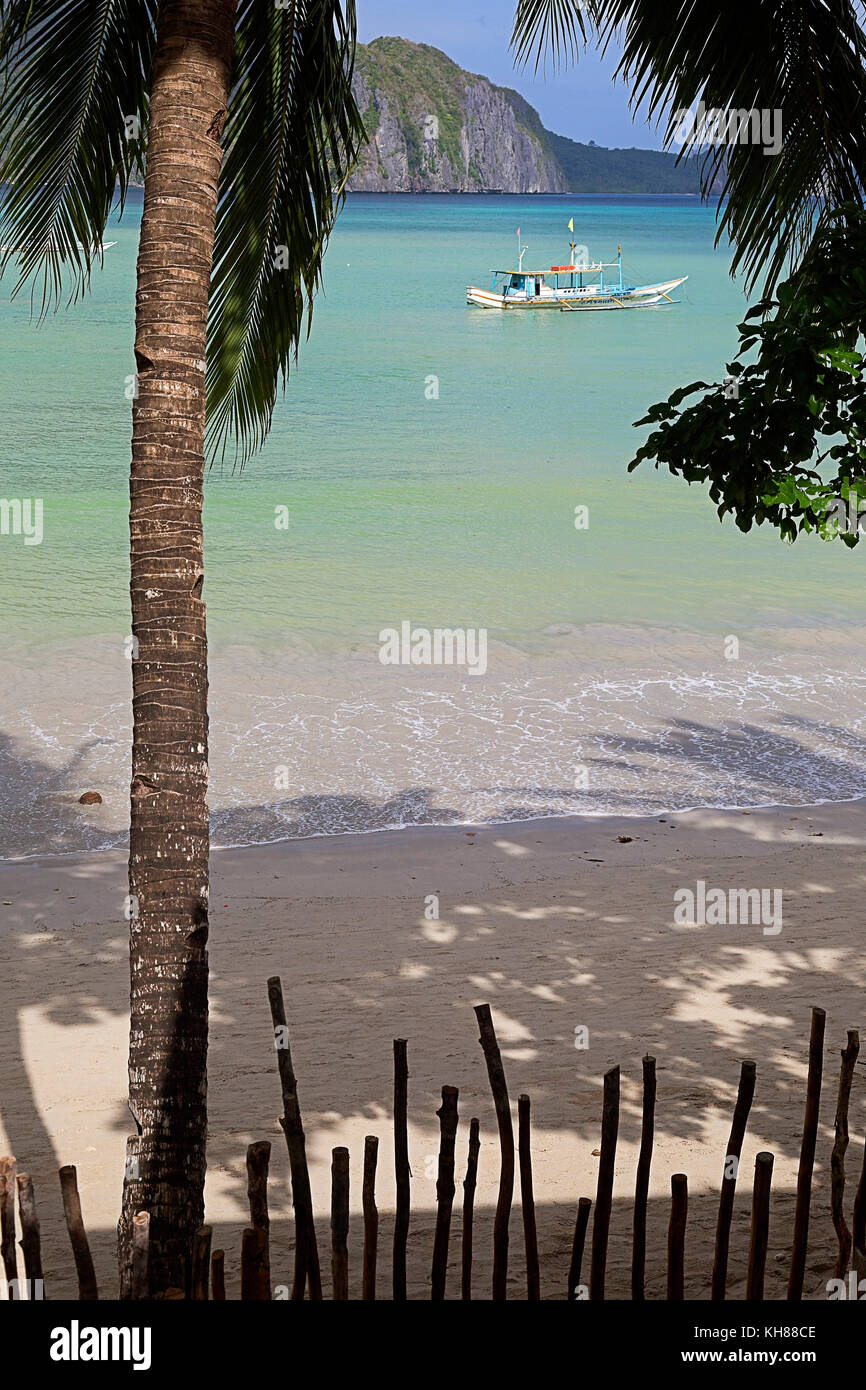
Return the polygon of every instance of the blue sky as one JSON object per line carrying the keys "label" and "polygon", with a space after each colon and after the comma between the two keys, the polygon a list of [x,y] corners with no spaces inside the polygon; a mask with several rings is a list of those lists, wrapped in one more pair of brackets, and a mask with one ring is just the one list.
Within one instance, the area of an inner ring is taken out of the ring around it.
{"label": "blue sky", "polygon": [[483,74],[500,85],[516,88],[535,106],[547,128],[581,141],[593,140],[602,145],[661,148],[655,132],[641,119],[633,123],[628,107],[628,88],[621,82],[613,84],[612,76],[617,61],[612,53],[602,61],[592,49],[582,53],[578,63],[558,74],[532,80],[531,72],[516,72],[508,47],[517,0],[365,0],[356,0],[361,42],[385,35],[396,35],[440,48],[465,69]]}

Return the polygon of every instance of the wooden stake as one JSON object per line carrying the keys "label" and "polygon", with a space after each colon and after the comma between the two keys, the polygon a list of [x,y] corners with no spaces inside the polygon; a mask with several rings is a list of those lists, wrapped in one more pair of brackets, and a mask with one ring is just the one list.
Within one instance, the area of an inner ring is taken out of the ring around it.
{"label": "wooden stake", "polygon": [[213,1301],[226,1301],[225,1281],[224,1252],[221,1248],[213,1252],[212,1256],[211,1265],[212,1297]]}
{"label": "wooden stake", "polygon": [[841,1055],[842,1060],[835,1121],[835,1139],[831,1155],[831,1213],[838,1240],[839,1250],[835,1268],[835,1277],[842,1280],[846,1277],[851,1258],[852,1238],[845,1219],[843,1208],[845,1184],[845,1156],[849,1141],[848,1114],[850,1095],[855,1065],[859,1051],[859,1033],[855,1030],[848,1030],[848,1042]]}
{"label": "wooden stake", "polygon": [[364,1231],[363,1262],[362,1267],[362,1301],[374,1301],[376,1297],[377,1252],[379,1216],[375,1198],[375,1187],[379,1139],[374,1136],[365,1136],[362,1196]]}
{"label": "wooden stake", "polygon": [[567,1301],[579,1301],[577,1291],[581,1284],[581,1273],[586,1235],[592,1203],[589,1198],[581,1197],[578,1203],[578,1208],[573,1239],[571,1260],[568,1279]]}
{"label": "wooden stake", "polygon": [[280,978],[273,977],[268,980],[268,994],[278,1060],[284,1110],[280,1123],[286,1137],[290,1165],[296,1228],[295,1268],[292,1299],[303,1300],[305,1286],[308,1282],[311,1301],[322,1301],[321,1277],[304,1134],[299,1105]]}
{"label": "wooden stake", "polygon": [[255,1248],[257,1277],[262,1292],[252,1296],[259,1298],[272,1298],[271,1287],[267,1188],[271,1147],[269,1141],[257,1141],[248,1147],[246,1160],[251,1227],[259,1233]]}
{"label": "wooden stake", "polygon": [[531,1157],[531,1103],[528,1095],[522,1093],[518,1098],[518,1149],[527,1279],[527,1301],[536,1301],[540,1300],[540,1278]]}
{"label": "wooden stake", "polygon": [[714,1301],[725,1300],[731,1225],[739,1164],[748,1118],[754,1094],[756,1079],[756,1064],[750,1060],[742,1062],[737,1098],[723,1171],[715,1244],[711,1296]]}
{"label": "wooden stake", "polygon": [[654,1121],[656,1090],[656,1058],[647,1054],[643,1059],[643,1102],[641,1140],[636,1178],[633,1226],[633,1242],[631,1284],[633,1301],[643,1301],[645,1296],[645,1267],[647,1206],[654,1135]]}
{"label": "wooden stake", "polygon": [[241,1299],[245,1301],[270,1301],[271,1297],[268,1262],[268,1233],[263,1227],[248,1227],[242,1231],[241,1264]]}
{"label": "wooden stake", "polygon": [[95,1301],[99,1298],[94,1266],[83,1219],[77,1183],[77,1174],[75,1166],[64,1166],[59,1171],[59,1175],[65,1219],[70,1240],[78,1279],[79,1301]]}
{"label": "wooden stake", "polygon": [[212,1236],[212,1226],[204,1225],[196,1231],[193,1243],[192,1273],[191,1286],[191,1299],[195,1301],[208,1301],[209,1294],[208,1285]]}
{"label": "wooden stake", "polygon": [[671,1175],[671,1210],[668,1235],[667,1301],[684,1301],[684,1272],[685,1238],[688,1208],[688,1196],[687,1175],[680,1173]]}
{"label": "wooden stake", "polygon": [[332,1151],[331,1239],[332,1243],[332,1278],[333,1300],[338,1301],[348,1301],[348,1251],[347,1242],[349,1226],[349,1150],[345,1147],[334,1147]]}
{"label": "wooden stake", "polygon": [[474,1006],[480,1033],[480,1043],[483,1049],[496,1112],[501,1154],[500,1178],[494,1226],[493,1242],[494,1246],[492,1289],[493,1300],[501,1301],[506,1299],[510,1216],[513,1193],[515,1165],[515,1156],[513,1126],[505,1076],[489,1004]]}
{"label": "wooden stake", "polygon": [[135,1300],[147,1299],[149,1295],[149,1213],[143,1211],[136,1214],[133,1220],[133,1240],[131,1297]]}
{"label": "wooden stake", "polygon": [[40,1228],[36,1210],[34,1188],[29,1174],[23,1173],[17,1175],[17,1184],[19,1204],[19,1214],[22,1233],[20,1243],[24,1258],[25,1274],[31,1294],[37,1281],[43,1281],[41,1255]]}
{"label": "wooden stake", "polygon": [[269,1218],[267,1196],[267,1189],[271,1144],[267,1141],[257,1141],[247,1148],[246,1162],[248,1181],[248,1196],[252,1226],[269,1230]]}
{"label": "wooden stake", "polygon": [[852,1243],[852,1258],[858,1277],[858,1281],[866,1276],[866,1145],[864,1145],[863,1163],[853,1210]]}
{"label": "wooden stake", "polygon": [[760,1152],[756,1155],[752,1211],[752,1217],[746,1297],[750,1302],[763,1300],[768,1241],[771,1185],[774,1159],[770,1152]]}
{"label": "wooden stake", "polygon": [[791,1301],[801,1301],[807,1254],[811,1191],[818,1127],[823,1065],[823,1054],[826,1014],[822,1008],[812,1008],[806,1103],[797,1185],[797,1191],[791,1264],[786,1298]]}
{"label": "wooden stake", "polygon": [[479,1119],[473,1117],[470,1121],[469,1147],[466,1174],[463,1183],[462,1248],[461,1295],[462,1301],[472,1301],[472,1276],[473,1236],[474,1202],[477,1180],[477,1167],[480,1148]]}
{"label": "wooden stake", "polygon": [[619,1118],[620,1088],[620,1068],[616,1066],[608,1071],[604,1077],[602,1132],[598,1182],[593,1224],[590,1272],[590,1301],[604,1300],[607,1252],[612,1204],[612,1196]]}
{"label": "wooden stake", "polygon": [[436,1191],[437,1209],[431,1276],[431,1300],[443,1302],[445,1295],[450,1228],[455,1190],[454,1176],[456,1135],[458,1124],[458,1089],[450,1086],[442,1086],[442,1106],[437,1112],[440,1122],[440,1145]]}
{"label": "wooden stake", "polygon": [[259,1237],[255,1229],[250,1227],[243,1229],[241,1241],[241,1300],[246,1301],[257,1298],[256,1262]]}
{"label": "wooden stake", "polygon": [[406,1252],[410,1215],[410,1172],[408,1152],[408,1074],[407,1043],[406,1039],[395,1039],[393,1043],[394,1069],[394,1131],[396,1200],[392,1264],[392,1295],[395,1302],[406,1301]]}
{"label": "wooden stake", "polygon": [[8,1284],[17,1280],[17,1265],[15,1247],[15,1198],[16,1186],[15,1167],[16,1161],[14,1157],[0,1157],[0,1250],[5,1278]]}

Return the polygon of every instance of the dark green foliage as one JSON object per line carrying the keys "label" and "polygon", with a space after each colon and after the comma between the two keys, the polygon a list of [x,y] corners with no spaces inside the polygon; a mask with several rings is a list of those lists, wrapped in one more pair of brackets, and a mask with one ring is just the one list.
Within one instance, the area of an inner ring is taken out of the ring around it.
{"label": "dark green foliage", "polygon": [[[720,517],[731,514],[742,531],[769,521],[790,541],[805,530],[855,545],[860,534],[857,522],[858,498],[866,499],[866,382],[861,338],[866,331],[866,213],[851,204],[839,209],[823,224],[798,271],[778,288],[776,298],[755,304],[741,326],[738,358],[728,366],[728,385],[697,382],[675,391],[667,402],[655,405],[638,424],[655,426],[628,470],[649,459],[691,482],[707,483]],[[684,408],[684,400],[703,392],[700,401]]]}
{"label": "dark green foliage", "polygon": [[268,434],[280,378],[284,381],[302,335],[309,329],[324,251],[343,197],[344,184],[362,142],[362,124],[351,91],[355,22],[354,0],[294,0],[283,9],[259,0],[241,0],[237,15],[235,63],[224,142],[227,151],[221,175],[208,329],[207,380],[209,442],[212,456],[221,455],[230,440],[241,463]]}
{"label": "dark green foliage", "polygon": [[[230,440],[241,463],[267,436],[277,392],[309,324],[326,243],[341,203],[345,181],[362,142],[362,124],[350,89],[356,29],[354,0],[285,0],[238,0],[236,47],[220,184],[208,327],[207,382],[210,453],[222,455]],[[148,99],[158,0],[0,0],[0,185],[4,185],[1,270],[12,260],[18,273],[12,292],[41,274],[43,310],[56,303],[66,283],[73,298],[85,288],[113,205],[122,206],[128,185],[141,171],[146,148]]]}
{"label": "dark green foliage", "polygon": [[830,207],[851,201],[862,205],[866,176],[866,75],[863,64],[866,41],[859,19],[861,7],[850,0],[756,0],[672,0],[665,5],[638,0],[519,0],[512,43],[519,61],[573,54],[578,33],[592,34],[603,51],[614,41],[623,48],[618,72],[632,87],[632,105],[664,123],[667,148],[673,146],[681,112],[703,100],[708,109],[781,111],[783,142],[780,154],[769,157],[760,143],[684,146],[701,160],[703,187],[707,192],[721,181],[725,198],[720,207],[718,238],[729,236],[734,248],[733,270],[743,269],[749,286],[765,275],[765,293],[770,293],[791,254],[799,259],[812,236],[817,200]]}
{"label": "dark green foliage", "polygon": [[147,122],[147,89],[155,40],[156,0],[0,0],[0,187],[4,187],[2,240],[9,249],[0,253],[0,274],[13,256],[12,248],[21,248],[14,291],[35,275],[41,275],[43,312],[60,300],[65,266],[72,299],[88,286],[91,263],[100,256],[99,244],[118,189],[121,206],[130,180],[140,171]]}
{"label": "dark green foliage", "polygon": [[611,149],[579,143],[559,135],[548,134],[549,147],[564,173],[571,191],[592,194],[610,194],[700,195],[700,170],[692,160],[677,162],[674,156],[668,153],[639,149]]}
{"label": "dark green foliage", "polygon": [[556,68],[563,62],[576,59],[581,40],[586,38],[587,30],[584,20],[586,5],[579,0],[519,0],[512,41],[518,63],[527,64],[534,56],[536,73],[546,56],[550,56]]}
{"label": "dark green foliage", "polygon": [[[728,234],[733,247],[732,273],[743,269],[749,286],[765,276],[764,295],[741,326],[740,357],[757,348],[757,362],[731,364],[728,386],[698,382],[680,389],[638,423],[657,426],[630,465],[650,459],[692,482],[706,482],[721,517],[731,513],[742,531],[768,521],[791,541],[804,530],[858,543],[860,498],[866,498],[866,409],[859,344],[866,325],[866,241],[863,210],[866,185],[866,36],[861,26],[862,6],[850,0],[730,0],[723,7],[708,0],[674,0],[665,6],[634,0],[519,0],[512,43],[519,61],[576,54],[578,36],[593,34],[602,51],[614,40],[623,49],[618,73],[632,84],[632,104],[665,124],[667,146],[673,145],[684,111],[703,105],[722,111],[779,113],[782,123],[782,149],[770,155],[762,143],[703,143],[693,137],[683,147],[700,161],[703,193],[721,187],[717,240]],[[700,402],[682,410],[686,398],[703,391]],[[778,281],[791,264],[800,267],[784,284]]]}

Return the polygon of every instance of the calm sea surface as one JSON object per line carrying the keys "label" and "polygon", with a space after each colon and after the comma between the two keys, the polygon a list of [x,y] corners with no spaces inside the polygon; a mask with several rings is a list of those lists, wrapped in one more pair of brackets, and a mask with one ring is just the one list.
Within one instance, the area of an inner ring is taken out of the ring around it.
{"label": "calm sea surface", "polygon": [[[240,475],[211,470],[206,499],[206,590],[211,638],[212,790],[215,841],[222,844],[430,822],[510,820],[539,815],[838,800],[866,793],[863,553],[811,540],[784,547],[770,530],[745,536],[718,521],[705,493],[645,467],[629,477],[625,467],[641,437],[632,422],[679,384],[723,376],[747,304],[713,241],[713,214],[690,200],[355,196],[343,213],[326,258],[324,294],[266,447]],[[127,512],[135,261],[140,199],[127,212],[86,299],[36,327],[26,298],[0,294],[0,397],[5,440],[0,461],[0,496],[44,499],[44,542],[0,537],[3,644],[0,654],[0,854],[11,855],[110,846],[124,839],[129,752]],[[688,274],[678,306],[636,313],[503,313],[467,308],[464,289],[514,261],[518,224],[533,267],[567,261],[568,217],[594,256],[612,260],[621,241],[628,279],[639,284]],[[487,672],[380,664],[379,633],[408,620],[414,627],[486,629]],[[76,798],[90,788],[103,793],[103,807],[80,808]],[[589,508],[589,529],[575,529],[575,507]],[[275,526],[279,508],[288,508],[288,530]]]}

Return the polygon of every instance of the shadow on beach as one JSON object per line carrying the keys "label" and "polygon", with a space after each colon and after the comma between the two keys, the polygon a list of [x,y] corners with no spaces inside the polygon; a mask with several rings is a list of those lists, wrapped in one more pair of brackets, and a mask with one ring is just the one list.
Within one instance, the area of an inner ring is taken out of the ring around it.
{"label": "shadow on beach", "polygon": [[[673,927],[673,887],[699,874],[731,876],[731,857],[714,859],[708,831],[694,828],[685,850],[669,825],[634,823],[635,846],[620,846],[606,821],[517,825],[298,841],[214,854],[212,869],[209,1193],[213,1194],[215,1237],[235,1270],[246,1213],[244,1155],[252,1139],[272,1140],[274,1283],[289,1282],[290,1206],[284,1143],[276,1122],[280,1102],[265,983],[275,973],[283,980],[320,1222],[328,1210],[327,1175],[331,1144],[350,1144],[356,1197],[364,1133],[380,1135],[384,1252],[388,1250],[393,1037],[409,1039],[411,1152],[415,1209],[409,1255],[413,1295],[426,1296],[435,1196],[436,1109],[442,1084],[459,1086],[458,1189],[452,1249],[456,1253],[468,1117],[481,1118],[483,1183],[493,1183],[498,1169],[493,1113],[471,1006],[484,999],[492,1005],[513,1103],[523,1090],[532,1096],[543,1291],[560,1297],[578,1196],[594,1196],[603,1073],[618,1062],[623,1082],[610,1293],[627,1293],[630,1228],[629,1192],[640,1129],[640,1057],[646,1051],[658,1058],[657,1175],[685,1172],[730,1123],[741,1059],[758,1061],[758,1081],[739,1191],[736,1279],[744,1279],[751,1169],[757,1147],[777,1155],[776,1190],[768,1287],[782,1290],[773,1257],[790,1246],[790,1187],[801,1135],[810,1007],[820,1003],[829,1012],[807,1293],[822,1290],[835,1242],[828,1214],[828,1174],[839,1057],[846,1027],[861,1024],[866,970],[856,924],[862,900],[862,832],[824,854],[821,870],[785,868],[785,928],[777,939],[746,927],[725,933]],[[124,1103],[128,968],[123,857],[116,854],[4,865],[2,933],[3,1023],[0,1113],[10,1149],[35,1180],[45,1247],[46,1280],[69,1294],[71,1266],[55,1176],[61,1163],[76,1163],[100,1277],[110,1283],[126,1134],[133,1128]],[[706,1294],[717,1198],[697,1190],[690,1200],[689,1296]],[[852,1102],[849,1197],[860,1173],[864,1115],[863,1067],[858,1065]],[[661,1262],[647,1291],[662,1297],[667,1200],[652,1202],[651,1233]],[[479,1281],[487,1280],[491,1198],[479,1187]],[[643,865],[627,857],[651,829],[663,843]],[[757,815],[734,827],[751,854],[759,851]],[[520,1296],[520,1225],[517,1211],[512,1224],[514,1295]],[[95,1129],[105,1134],[116,1162],[95,1150]],[[589,1028],[589,1050],[575,1050],[575,1027]],[[353,1277],[357,1277],[360,1234],[352,1222]],[[429,895],[438,897],[439,918],[424,915]],[[547,1154],[558,1154],[551,1193]],[[319,1235],[324,1258],[329,1245],[324,1221]]]}

